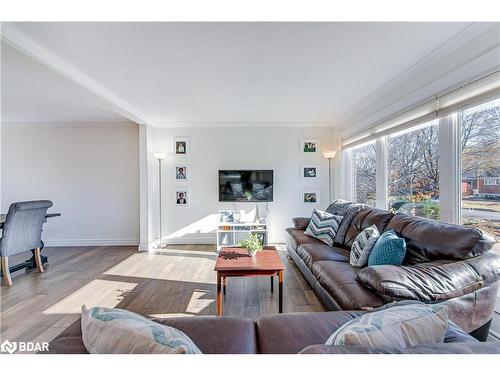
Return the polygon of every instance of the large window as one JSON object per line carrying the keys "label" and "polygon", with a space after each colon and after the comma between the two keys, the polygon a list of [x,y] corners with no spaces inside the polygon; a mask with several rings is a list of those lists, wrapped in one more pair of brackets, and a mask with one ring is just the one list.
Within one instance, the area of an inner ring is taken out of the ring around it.
{"label": "large window", "polygon": [[375,142],[357,147],[352,150],[353,180],[353,196],[356,202],[369,204],[374,206],[376,202],[376,157]]}
{"label": "large window", "polygon": [[401,212],[413,215],[439,219],[439,170],[438,166],[439,156],[438,122],[434,121],[416,129],[390,136],[388,142],[388,153],[387,157],[388,163],[387,175],[388,179],[388,208],[395,212]]}
{"label": "large window", "polygon": [[463,224],[477,227],[495,236],[498,242],[500,238],[500,99],[465,111],[460,114],[462,158],[462,177],[461,181],[462,203],[462,220]]}

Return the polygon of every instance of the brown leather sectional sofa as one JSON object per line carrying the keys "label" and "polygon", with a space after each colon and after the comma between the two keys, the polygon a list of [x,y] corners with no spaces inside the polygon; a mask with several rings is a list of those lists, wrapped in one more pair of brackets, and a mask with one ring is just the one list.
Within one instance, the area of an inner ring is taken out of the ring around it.
{"label": "brown leather sectional sofa", "polygon": [[[366,310],[399,300],[419,300],[425,303],[442,303],[449,306],[450,319],[465,331],[483,341],[487,337],[495,304],[500,274],[500,257],[489,251],[495,242],[492,238],[475,228],[439,222],[429,219],[401,214],[369,207],[360,209],[349,224],[344,240],[331,247],[304,234],[310,218],[293,218],[294,227],[287,229],[287,249],[291,257],[328,310]],[[360,268],[351,266],[349,262],[350,249],[357,234],[374,223],[381,232],[392,229],[407,242],[407,252],[403,266],[380,266]]]}
{"label": "brown leather sectional sofa", "polygon": [[[391,353],[500,353],[500,342],[481,343],[455,326],[449,325],[443,344],[425,345],[413,347],[408,349],[353,347],[334,347],[323,345],[331,334],[337,329],[350,320],[364,313],[360,311],[334,311],[328,312],[279,314],[263,317],[256,321],[243,318],[206,316],[163,319],[154,319],[158,322],[174,327],[186,333],[205,354],[291,354],[304,353],[308,354]],[[49,344],[49,354],[83,354],[87,353],[81,338],[81,322],[79,319]]]}

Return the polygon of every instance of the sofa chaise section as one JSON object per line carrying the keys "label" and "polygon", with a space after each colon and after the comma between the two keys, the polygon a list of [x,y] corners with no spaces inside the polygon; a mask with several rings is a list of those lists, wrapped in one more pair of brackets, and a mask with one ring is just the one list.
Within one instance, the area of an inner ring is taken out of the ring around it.
{"label": "sofa chaise section", "polygon": [[[303,234],[308,224],[307,218],[293,218],[294,227],[286,229],[287,251],[316,293],[327,310],[368,310],[397,300],[417,300],[427,303],[443,303],[449,306],[450,318],[467,332],[472,332],[482,339],[486,339],[494,308],[500,275],[500,257],[489,251],[495,242],[491,237],[475,228],[444,223],[429,219],[402,214],[397,214],[371,207],[361,208],[348,224],[343,242],[330,247],[320,241]],[[382,232],[393,229],[407,243],[407,253],[402,267],[382,266],[360,268],[351,266],[349,262],[350,249],[355,238],[364,229],[374,224]]]}

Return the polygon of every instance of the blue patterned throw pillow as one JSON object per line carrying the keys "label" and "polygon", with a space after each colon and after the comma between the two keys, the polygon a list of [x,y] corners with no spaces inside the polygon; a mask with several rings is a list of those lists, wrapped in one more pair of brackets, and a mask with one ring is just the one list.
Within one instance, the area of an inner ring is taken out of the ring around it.
{"label": "blue patterned throw pillow", "polygon": [[330,246],[333,246],[334,241],[335,237],[343,218],[339,216],[328,213],[324,211],[314,210],[309,224],[304,233],[309,236],[317,239],[325,243]]}
{"label": "blue patterned throw pillow", "polygon": [[367,264],[369,256],[377,240],[381,236],[375,224],[370,227],[366,228],[357,235],[352,245],[350,255],[350,265],[357,267],[363,267]]}
{"label": "blue patterned throw pillow", "polygon": [[404,259],[406,252],[406,243],[404,239],[397,236],[394,230],[390,230],[383,233],[378,239],[372,249],[368,259],[368,266],[385,265],[393,265],[400,266]]}
{"label": "blue patterned throw pillow", "polygon": [[87,308],[82,306],[81,326],[83,343],[90,354],[201,354],[200,350],[188,336],[178,329],[155,322],[142,316],[126,310],[100,307]]}

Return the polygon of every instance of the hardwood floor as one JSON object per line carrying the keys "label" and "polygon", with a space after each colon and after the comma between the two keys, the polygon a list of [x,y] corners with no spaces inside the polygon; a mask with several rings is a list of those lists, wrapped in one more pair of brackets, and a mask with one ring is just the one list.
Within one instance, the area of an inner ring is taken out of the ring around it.
{"label": "hardwood floor", "polygon": [[[213,270],[216,257],[215,246],[205,245],[173,246],[151,254],[137,252],[136,247],[84,247],[46,248],[43,252],[49,256],[49,264],[43,274],[33,271],[20,271],[12,274],[13,287],[1,286],[0,301],[0,341],[7,339],[14,341],[50,341],[78,318],[82,304],[124,308],[142,314],[156,317],[206,315],[215,315],[216,274]],[[224,314],[254,318],[264,315],[278,313],[277,287],[271,294],[269,278],[228,279],[227,292],[223,302]],[[323,307],[295,265],[287,259],[284,245],[276,245],[285,265],[284,312],[324,311]],[[12,264],[23,261],[28,255],[11,258]]]}
{"label": "hardwood floor", "polygon": [[[2,284],[0,292],[0,343],[7,339],[14,341],[50,341],[78,318],[82,304],[124,308],[145,315],[156,317],[206,315],[215,315],[216,274],[213,270],[216,257],[215,246],[205,245],[173,246],[154,253],[138,253],[135,247],[87,247],[47,248],[43,250],[49,257],[50,263],[43,274],[34,271],[20,271],[12,274],[13,288]],[[278,313],[277,287],[272,294],[268,277],[260,278],[228,279],[227,292],[223,302],[224,315],[242,316],[256,319],[263,315]],[[284,245],[276,245],[285,265],[284,312],[324,311],[323,307],[293,262],[287,259]],[[491,329],[500,332],[500,314],[496,312]],[[24,260],[31,254],[26,254],[11,258],[12,265]],[[497,340],[494,336],[490,334],[490,340]]]}

